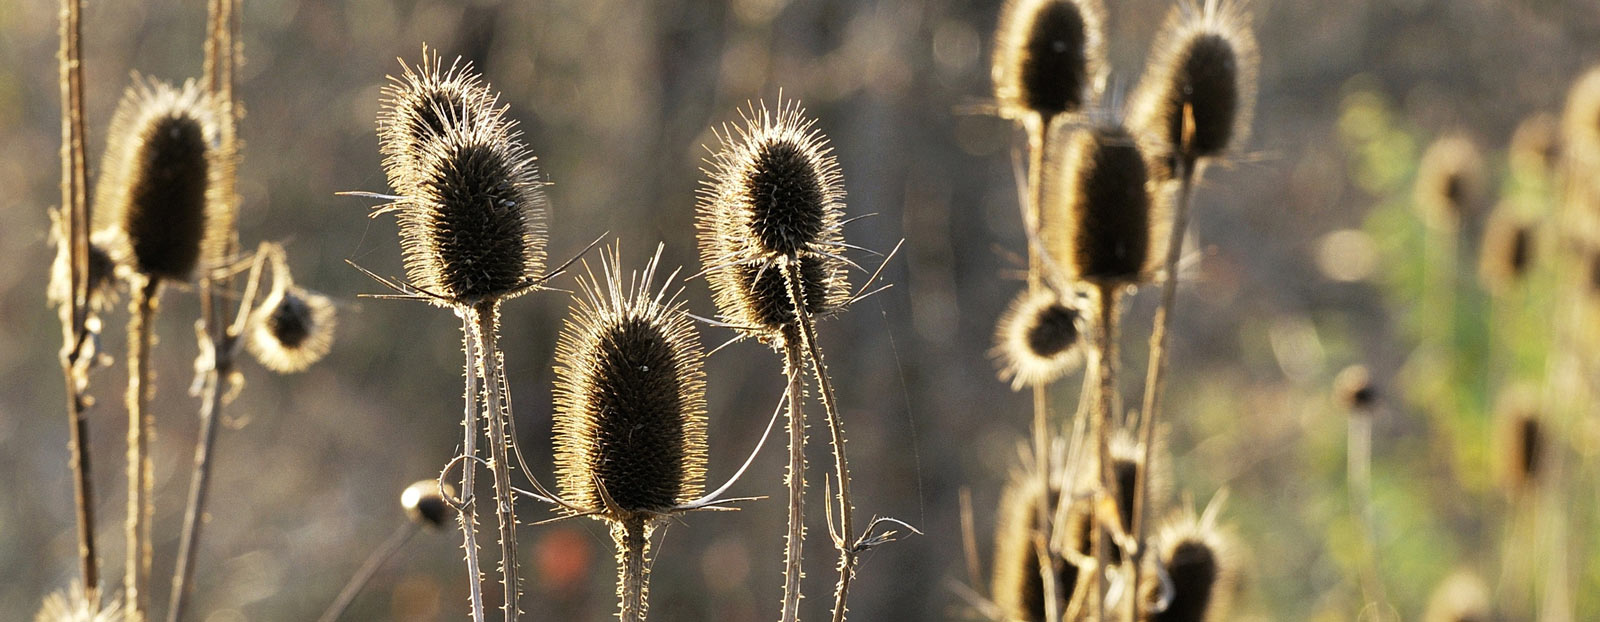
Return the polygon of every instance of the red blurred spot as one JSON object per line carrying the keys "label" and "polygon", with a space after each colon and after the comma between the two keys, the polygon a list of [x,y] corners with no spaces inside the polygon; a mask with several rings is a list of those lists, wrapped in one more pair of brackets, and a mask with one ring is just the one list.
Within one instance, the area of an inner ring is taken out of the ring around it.
{"label": "red blurred spot", "polygon": [[573,529],[557,529],[547,532],[536,544],[535,559],[541,577],[545,579],[552,590],[562,591],[575,589],[587,578],[591,564],[591,551],[584,535]]}

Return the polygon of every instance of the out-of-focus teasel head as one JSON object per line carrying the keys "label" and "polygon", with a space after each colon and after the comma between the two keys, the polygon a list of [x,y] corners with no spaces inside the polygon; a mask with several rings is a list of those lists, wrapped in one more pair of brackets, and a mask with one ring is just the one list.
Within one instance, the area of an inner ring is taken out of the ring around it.
{"label": "out-of-focus teasel head", "polygon": [[[1600,171],[1600,65],[1589,70],[1575,81],[1569,92],[1561,123],[1562,144],[1574,167],[1572,174],[1581,179],[1595,180]],[[1593,190],[1600,191],[1600,184],[1590,181]]]}
{"label": "out-of-focus teasel head", "polygon": [[796,101],[781,102],[776,112],[762,105],[744,114],[745,125],[719,131],[721,146],[710,161],[701,192],[696,222],[702,267],[724,319],[763,339],[796,322],[795,311],[784,274],[791,269],[798,275],[807,313],[823,317],[840,309],[849,296],[842,232],[843,176],[826,140]]}
{"label": "out-of-focus teasel head", "polygon": [[1476,144],[1464,135],[1451,134],[1437,140],[1426,150],[1419,165],[1414,190],[1414,200],[1425,222],[1438,229],[1452,231],[1476,217],[1488,193],[1488,176],[1486,165]]}
{"label": "out-of-focus teasel head", "polygon": [[1243,142],[1251,121],[1257,89],[1258,51],[1244,3],[1237,0],[1185,0],[1171,10],[1154,47],[1145,72],[1132,101],[1130,125],[1152,141],[1153,178],[1169,179],[1174,166],[1181,160],[1187,170],[1203,159],[1220,157]]}
{"label": "out-of-focus teasel head", "polygon": [[[116,272],[117,265],[111,254],[114,233],[110,230],[97,232],[91,236],[88,249],[87,284],[89,308],[94,315],[111,307],[118,299],[120,281]],[[59,239],[63,228],[58,225],[52,228],[51,238],[57,247],[57,253],[52,265],[51,279],[47,291],[48,302],[53,306],[65,304],[70,296],[70,259],[68,246]],[[61,216],[53,210],[50,217],[55,220]]]}
{"label": "out-of-focus teasel head", "polygon": [[403,73],[398,77],[390,76],[390,83],[383,87],[381,108],[378,119],[379,146],[391,187],[404,194],[416,180],[407,176],[417,171],[416,161],[426,150],[428,143],[443,138],[451,129],[482,124],[501,125],[505,108],[497,104],[496,95],[486,87],[470,63],[457,58],[446,68],[437,52],[423,48],[423,61],[414,67],[402,63]]}
{"label": "out-of-focus teasel head", "polygon": [[1230,537],[1214,524],[1214,506],[1198,519],[1192,511],[1185,511],[1165,525],[1155,536],[1152,546],[1154,569],[1141,584],[1146,606],[1143,610],[1142,622],[1217,622],[1228,619],[1231,598],[1237,572]]}
{"label": "out-of-focus teasel head", "polygon": [[1428,603],[1423,622],[1490,622],[1494,620],[1488,587],[1481,578],[1471,571],[1459,570],[1444,578],[1435,589]]}
{"label": "out-of-focus teasel head", "polygon": [[251,352],[266,368],[279,373],[292,373],[302,371],[323,358],[330,350],[336,322],[334,306],[327,296],[298,287],[289,287],[274,292],[261,304],[248,345]]}
{"label": "out-of-focus teasel head", "polygon": [[1532,267],[1535,258],[1537,229],[1531,220],[1520,214],[1516,206],[1512,204],[1502,204],[1491,213],[1480,247],[1479,277],[1486,289],[1498,295],[1506,294],[1522,281]]}
{"label": "out-of-focus teasel head", "polygon": [[991,73],[999,112],[1004,118],[1048,120],[1060,114],[1078,112],[1098,96],[1105,71],[1104,10],[1100,0],[1008,0],[1002,9],[997,28]]}
{"label": "out-of-focus teasel head", "polygon": [[136,77],[119,104],[112,121],[96,193],[95,228],[105,232],[111,256],[122,266],[147,278],[186,281],[193,277],[198,268],[218,266],[230,237],[233,208],[222,197],[215,180],[228,160],[219,154],[214,103],[191,80],[180,87]]}
{"label": "out-of-focus teasel head", "polygon": [[1530,386],[1516,385],[1505,390],[1497,401],[1495,414],[1496,422],[1496,466],[1506,493],[1514,499],[1522,498],[1535,490],[1545,475],[1547,458],[1546,453],[1549,444],[1548,429],[1542,419],[1537,390]]}
{"label": "out-of-focus teasel head", "polygon": [[435,479],[424,479],[409,485],[401,494],[400,503],[410,521],[434,529],[443,529],[456,516],[456,510],[448,498],[456,494],[454,488],[448,484],[443,484]]}
{"label": "out-of-focus teasel head", "polygon": [[1082,364],[1087,321],[1078,298],[1063,296],[1046,287],[1034,292],[1020,292],[997,322],[994,347],[990,353],[1001,364],[1000,379],[1011,382],[1013,390],[1040,384],[1047,384],[1078,368]]}
{"label": "out-of-focus teasel head", "polygon": [[[1041,545],[1047,551],[1054,551],[1052,545],[1044,541],[1048,532],[1038,521],[1041,514],[1051,521],[1059,495],[1055,490],[1048,494],[1042,489],[1037,476],[1023,471],[1015,471],[1003,491],[996,519],[994,558],[990,587],[992,599],[1006,622],[1034,622],[1046,619],[1046,590],[1043,571],[1047,567],[1055,570],[1057,591],[1057,611],[1062,610],[1070,602],[1079,581],[1080,568],[1064,556],[1052,552],[1043,560],[1040,555]],[[1086,545],[1079,554],[1088,551]]]}
{"label": "out-of-focus teasel head", "polygon": [[1076,283],[1105,287],[1131,285],[1147,280],[1155,268],[1154,262],[1160,255],[1155,246],[1161,238],[1154,229],[1161,221],[1154,212],[1157,205],[1148,180],[1144,146],[1118,122],[1102,119],[1087,127],[1055,126],[1047,137],[1044,174],[1045,198],[1041,229],[1042,244],[1060,275]]}
{"label": "out-of-focus teasel head", "polygon": [[138,622],[124,613],[120,598],[112,598],[109,603],[102,604],[99,595],[93,592],[86,592],[80,584],[74,583],[70,588],[48,595],[43,601],[40,609],[33,618],[34,622]]}
{"label": "out-of-focus teasel head", "polygon": [[[1509,158],[1512,169],[1518,174],[1526,176],[1549,177],[1559,169],[1562,154],[1561,121],[1550,113],[1539,113],[1526,118],[1517,126],[1510,140]],[[1595,113],[1600,116],[1600,109]]]}
{"label": "out-of-focus teasel head", "polygon": [[1375,412],[1380,398],[1380,393],[1366,366],[1357,364],[1344,368],[1335,378],[1333,384],[1333,393],[1339,405],[1352,414],[1367,416]]}

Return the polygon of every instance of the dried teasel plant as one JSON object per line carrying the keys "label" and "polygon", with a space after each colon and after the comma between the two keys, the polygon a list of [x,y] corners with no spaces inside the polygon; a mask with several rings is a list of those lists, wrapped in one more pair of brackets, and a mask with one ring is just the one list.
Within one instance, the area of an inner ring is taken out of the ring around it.
{"label": "dried teasel plant", "polygon": [[1548,467],[1546,454],[1550,440],[1548,436],[1549,430],[1542,418],[1536,391],[1531,386],[1515,385],[1503,392],[1495,407],[1496,465],[1500,480],[1507,494],[1515,500],[1525,498],[1538,489]]}
{"label": "dried teasel plant", "polygon": [[1555,175],[1560,166],[1563,151],[1560,119],[1549,113],[1538,113],[1528,117],[1518,124],[1512,135],[1508,149],[1508,157],[1512,170],[1520,174],[1545,178]]}
{"label": "dried teasel plant", "polygon": [[1572,168],[1569,173],[1580,179],[1589,179],[1587,190],[1592,193],[1600,190],[1593,181],[1592,171],[1600,170],[1600,65],[1591,68],[1575,81],[1569,91],[1561,119],[1561,143],[1565,154],[1570,160]]}
{"label": "dried teasel plant", "polygon": [[1035,292],[1022,291],[1011,303],[998,322],[991,355],[1000,365],[1000,378],[1011,382],[1013,390],[1040,384],[1048,384],[1079,367],[1083,359],[1086,323],[1081,302],[1077,296],[1062,296],[1050,288]]}
{"label": "dried teasel plant", "polygon": [[1414,199],[1426,223],[1441,230],[1455,231],[1464,223],[1476,217],[1489,190],[1488,172],[1480,150],[1470,138],[1460,134],[1451,134],[1438,139],[1427,148],[1419,164],[1414,190]]}
{"label": "dried teasel plant", "polygon": [[1512,291],[1524,278],[1532,267],[1536,254],[1537,229],[1531,219],[1521,214],[1515,204],[1501,204],[1490,214],[1479,250],[1478,275],[1485,289],[1501,296]]}
{"label": "dried teasel plant", "polygon": [[1148,561],[1155,568],[1141,584],[1141,600],[1147,604],[1139,618],[1142,622],[1217,622],[1228,618],[1238,570],[1231,536],[1216,524],[1216,514],[1222,505],[1214,501],[1198,518],[1192,510],[1185,510],[1167,522],[1156,534],[1152,542],[1153,557]]}
{"label": "dried teasel plant", "polygon": [[[1066,519],[1057,528],[1068,532],[1065,550],[1052,541],[1050,523],[1056,521],[1057,507],[1061,500],[1058,486],[1046,489],[1038,485],[1042,479],[1023,469],[1013,472],[1002,494],[996,520],[993,567],[990,586],[993,603],[1005,622],[1036,622],[1060,618],[1084,597],[1083,581],[1091,574],[1084,569],[1090,567],[1090,531],[1084,503],[1072,502]],[[1053,572],[1052,581],[1045,582],[1046,572]],[[1047,605],[1053,593],[1055,603]]]}
{"label": "dried teasel plant", "polygon": [[1099,94],[1105,76],[1104,6],[1097,0],[1009,0],[1002,8],[996,33],[991,72],[996,101],[1001,116],[1042,126],[1059,114],[1081,112]]}
{"label": "dried teasel plant", "polygon": [[43,601],[40,609],[33,618],[34,622],[137,622],[140,618],[133,617],[124,610],[118,599],[111,599],[109,603],[102,604],[99,594],[94,590],[85,590],[81,585],[74,583],[69,589],[48,595]]}
{"label": "dried teasel plant", "polygon": [[407,520],[399,525],[389,537],[368,556],[320,618],[318,622],[336,622],[350,606],[360,592],[387,560],[400,551],[420,529],[438,530],[443,529],[455,518],[456,510],[454,503],[456,492],[449,484],[437,479],[426,479],[412,483],[403,490],[400,496],[400,503]]}
{"label": "dried teasel plant", "polygon": [[277,373],[292,373],[302,371],[326,356],[332,346],[333,335],[336,325],[336,315],[332,301],[325,295],[293,285],[292,279],[286,269],[276,272],[277,280],[272,291],[257,309],[248,344],[250,351],[263,366]]}

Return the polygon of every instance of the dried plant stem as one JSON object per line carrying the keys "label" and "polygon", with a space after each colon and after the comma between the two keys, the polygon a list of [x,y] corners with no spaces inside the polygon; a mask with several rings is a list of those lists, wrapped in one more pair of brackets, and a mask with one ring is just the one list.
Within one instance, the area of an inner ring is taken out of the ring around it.
{"label": "dried plant stem", "polygon": [[341,591],[334,601],[319,619],[319,622],[336,622],[353,602],[355,598],[385,562],[402,548],[418,530],[418,523],[407,521],[396,529],[388,539],[378,548],[373,551]]}
{"label": "dried plant stem", "polygon": [[153,322],[157,313],[160,279],[156,277],[135,275],[131,284],[128,355],[129,373],[126,398],[129,424],[127,461],[128,493],[126,524],[127,552],[124,585],[128,612],[142,618],[147,611],[146,597],[139,589],[148,583],[151,553],[149,516],[150,512],[151,466],[148,451],[150,420],[145,411],[150,391],[148,384]]}
{"label": "dried plant stem", "polygon": [[794,622],[798,620],[801,589],[804,530],[803,516],[805,477],[805,426],[803,409],[804,393],[803,386],[804,362],[798,329],[792,326],[784,328],[782,346],[785,356],[787,423],[789,435],[789,459],[786,475],[788,491],[788,512],[785,548],[784,588],[780,622]]}
{"label": "dried plant stem", "polygon": [[[1114,479],[1109,458],[1109,437],[1115,411],[1117,385],[1116,380],[1116,364],[1118,355],[1116,349],[1116,310],[1118,293],[1116,284],[1099,284],[1099,325],[1095,335],[1095,346],[1098,386],[1093,427],[1096,438],[1096,460],[1100,477],[1100,490],[1106,494],[1113,490]],[[1113,544],[1107,538],[1105,528],[1095,527],[1093,531],[1093,545],[1096,561],[1096,589],[1094,597],[1094,619],[1104,622],[1107,613],[1105,599],[1107,588],[1106,569],[1110,560],[1109,547]]]}
{"label": "dried plant stem", "polygon": [[86,594],[95,593],[99,586],[99,572],[94,530],[93,497],[90,458],[85,448],[88,442],[88,425],[85,417],[88,361],[86,355],[88,303],[87,263],[89,233],[84,139],[81,52],[81,0],[62,0],[60,20],[59,81],[61,92],[62,235],[58,238],[68,254],[68,293],[60,308],[64,344],[60,356],[66,395],[69,436],[69,467],[73,476],[80,573]]}
{"label": "dried plant stem", "polygon": [[[1028,292],[1032,295],[1044,286],[1044,270],[1042,249],[1036,248],[1044,201],[1043,175],[1045,143],[1052,117],[1039,115],[1029,118],[1025,124],[1028,143],[1027,196],[1022,199],[1025,203],[1024,225],[1027,229],[1029,267],[1027,277]],[[1042,490],[1048,491],[1050,474],[1049,457],[1049,407],[1047,383],[1037,382],[1031,387],[1033,411],[1032,430],[1035,470]],[[1046,622],[1055,622],[1061,618],[1053,596],[1061,591],[1056,573],[1042,575],[1046,597]],[[1036,523],[1041,526],[1046,542],[1052,537],[1050,531],[1053,524],[1049,519],[1047,504],[1038,504]]]}
{"label": "dried plant stem", "polygon": [[479,373],[484,383],[483,392],[487,408],[490,452],[501,547],[501,570],[504,593],[503,611],[505,622],[515,622],[519,614],[517,599],[519,591],[514,493],[511,488],[510,463],[507,453],[510,442],[505,430],[506,420],[511,417],[508,388],[504,380],[503,358],[497,346],[498,318],[498,301],[478,303],[473,309],[478,350]]}
{"label": "dried plant stem", "polygon": [[624,622],[642,622],[646,619],[648,604],[648,584],[650,567],[647,561],[649,550],[649,529],[644,519],[631,517],[612,525],[612,532],[618,548],[619,586],[619,621]]}
{"label": "dried plant stem", "polygon": [[469,578],[469,604],[473,622],[484,622],[484,610],[481,584],[483,577],[480,567],[476,531],[475,473],[478,463],[476,455],[476,442],[479,432],[477,410],[479,399],[477,383],[478,363],[476,353],[476,342],[473,336],[473,322],[471,314],[464,309],[458,311],[463,319],[463,348],[465,356],[465,406],[463,424],[462,497],[463,501],[457,515],[463,537],[463,545]]}
{"label": "dried plant stem", "polygon": [[[204,372],[199,434],[197,439],[190,485],[176,567],[174,572],[167,618],[169,622],[180,621],[187,604],[189,582],[193,574],[198,541],[202,530],[212,462],[211,457],[217,434],[217,419],[223,409],[224,391],[221,386],[223,380],[233,373],[234,340],[226,334],[213,341],[212,365]],[[208,333],[214,333],[209,324],[215,323],[215,317],[204,321]],[[210,291],[202,293],[203,298],[210,298]]]}

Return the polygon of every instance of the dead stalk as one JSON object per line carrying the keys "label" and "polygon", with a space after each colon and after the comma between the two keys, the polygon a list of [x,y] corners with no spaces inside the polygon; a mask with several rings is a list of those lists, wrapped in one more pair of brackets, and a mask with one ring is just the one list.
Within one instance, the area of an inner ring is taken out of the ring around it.
{"label": "dead stalk", "polygon": [[504,593],[504,619],[508,622],[515,622],[519,614],[517,599],[519,588],[514,494],[511,488],[510,463],[506,450],[510,444],[505,428],[506,420],[511,417],[508,388],[504,382],[503,358],[497,346],[498,316],[498,301],[478,303],[472,310],[478,347],[479,373],[484,383],[483,392],[487,408],[491,461],[490,465],[494,480],[496,507],[501,547],[501,570]]}

